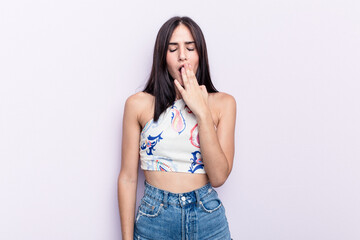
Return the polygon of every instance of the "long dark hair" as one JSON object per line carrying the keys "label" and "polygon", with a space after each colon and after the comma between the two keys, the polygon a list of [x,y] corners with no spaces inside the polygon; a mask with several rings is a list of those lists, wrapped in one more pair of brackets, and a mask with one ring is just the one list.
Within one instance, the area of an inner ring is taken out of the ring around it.
{"label": "long dark hair", "polygon": [[179,24],[183,24],[188,27],[194,39],[196,48],[199,55],[199,64],[196,75],[199,85],[205,85],[208,92],[218,92],[214,86],[211,80],[208,61],[207,50],[204,36],[199,26],[189,17],[180,17],[176,16],[165,22],[160,29],[157,35],[154,49],[152,69],[150,76],[143,91],[155,96],[155,103],[154,116],[153,120],[157,121],[161,113],[169,107],[176,99],[176,92],[174,82],[174,80],[167,70],[166,57],[169,41],[174,30]]}

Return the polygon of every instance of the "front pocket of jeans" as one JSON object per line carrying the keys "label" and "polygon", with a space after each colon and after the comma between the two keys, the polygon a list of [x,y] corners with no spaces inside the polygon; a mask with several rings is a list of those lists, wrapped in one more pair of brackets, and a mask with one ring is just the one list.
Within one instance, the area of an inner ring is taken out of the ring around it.
{"label": "front pocket of jeans", "polygon": [[157,204],[150,203],[142,199],[139,208],[139,214],[144,215],[142,216],[153,217],[157,217],[160,213],[163,208],[163,204],[155,203]]}
{"label": "front pocket of jeans", "polygon": [[222,202],[217,198],[213,198],[209,200],[204,202],[205,201],[200,201],[200,204],[204,211],[210,213],[211,213],[217,210],[222,206]]}

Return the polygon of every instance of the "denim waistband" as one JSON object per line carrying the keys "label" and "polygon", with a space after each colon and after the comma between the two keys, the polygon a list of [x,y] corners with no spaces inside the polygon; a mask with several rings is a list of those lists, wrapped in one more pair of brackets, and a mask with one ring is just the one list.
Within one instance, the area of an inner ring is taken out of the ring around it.
{"label": "denim waistband", "polygon": [[189,192],[181,193],[174,193],[164,190],[155,187],[151,185],[145,180],[145,193],[144,195],[163,203],[165,208],[166,208],[168,204],[175,205],[185,206],[189,204],[195,203],[198,205],[202,199],[213,191],[215,191],[211,185],[212,184],[208,183],[202,187],[198,189]]}

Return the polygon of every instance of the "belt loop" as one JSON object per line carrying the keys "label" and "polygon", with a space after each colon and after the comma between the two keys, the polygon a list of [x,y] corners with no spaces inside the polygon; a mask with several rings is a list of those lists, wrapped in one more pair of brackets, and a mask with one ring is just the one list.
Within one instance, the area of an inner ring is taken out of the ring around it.
{"label": "belt loop", "polygon": [[200,203],[200,198],[198,190],[195,190],[196,201],[197,203],[196,202],[197,206],[198,207]]}
{"label": "belt loop", "polygon": [[168,206],[168,192],[166,191],[164,191],[163,202],[165,210]]}

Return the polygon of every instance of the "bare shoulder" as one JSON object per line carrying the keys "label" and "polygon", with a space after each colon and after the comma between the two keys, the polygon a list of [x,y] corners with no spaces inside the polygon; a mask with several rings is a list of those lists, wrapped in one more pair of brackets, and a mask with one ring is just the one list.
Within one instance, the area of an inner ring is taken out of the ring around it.
{"label": "bare shoulder", "polygon": [[218,92],[214,93],[209,93],[209,99],[213,100],[215,102],[213,103],[217,103],[222,104],[220,103],[230,104],[228,103],[236,104],[235,98],[231,95],[227,93],[223,92]]}
{"label": "bare shoulder", "polygon": [[231,95],[227,93],[223,92],[218,92],[214,93],[209,93],[209,105],[214,107],[215,108],[214,110],[218,112],[221,117],[221,113],[225,111],[235,111],[236,109],[236,102],[235,98]]}
{"label": "bare shoulder", "polygon": [[134,116],[138,119],[139,123],[141,123],[144,121],[142,120],[144,113],[146,115],[149,110],[149,109],[153,109],[154,100],[154,96],[148,93],[144,92],[141,91],[129,96],[126,101],[125,104],[125,112]]}
{"label": "bare shoulder", "polygon": [[144,92],[141,91],[129,96],[126,101],[126,104],[133,105],[137,105],[137,107],[140,107],[148,102],[149,102],[153,101],[154,97],[151,94]]}

